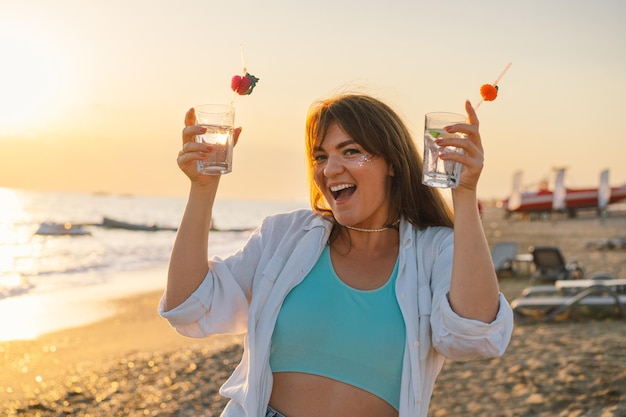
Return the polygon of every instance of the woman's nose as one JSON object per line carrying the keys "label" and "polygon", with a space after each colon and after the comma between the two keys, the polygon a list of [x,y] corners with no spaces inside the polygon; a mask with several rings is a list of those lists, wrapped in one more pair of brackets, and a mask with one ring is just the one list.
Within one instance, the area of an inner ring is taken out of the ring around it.
{"label": "woman's nose", "polygon": [[342,172],[345,168],[344,164],[339,157],[329,156],[326,165],[324,169],[324,174],[328,177],[335,175]]}

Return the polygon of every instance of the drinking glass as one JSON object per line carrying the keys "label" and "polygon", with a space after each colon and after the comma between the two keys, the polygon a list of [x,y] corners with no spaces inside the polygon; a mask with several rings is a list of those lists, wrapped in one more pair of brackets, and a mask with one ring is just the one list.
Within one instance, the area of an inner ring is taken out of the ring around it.
{"label": "drinking glass", "polygon": [[215,146],[208,154],[208,158],[197,162],[198,171],[203,174],[212,175],[219,175],[228,173],[232,171],[232,163],[234,140],[234,122],[235,110],[233,106],[218,104],[206,104],[193,107],[195,108],[196,124],[207,128],[206,133],[196,136],[196,142],[210,144]]}
{"label": "drinking glass", "polygon": [[466,122],[466,116],[454,113],[436,112],[432,113],[427,113],[425,117],[424,150],[423,176],[422,183],[430,187],[445,188],[456,188],[458,185],[459,178],[462,167],[461,163],[456,162],[439,158],[441,154],[453,152],[463,153],[463,149],[451,146],[439,146],[435,141],[441,138],[462,138],[466,135],[459,133],[449,133],[444,130],[446,126]]}

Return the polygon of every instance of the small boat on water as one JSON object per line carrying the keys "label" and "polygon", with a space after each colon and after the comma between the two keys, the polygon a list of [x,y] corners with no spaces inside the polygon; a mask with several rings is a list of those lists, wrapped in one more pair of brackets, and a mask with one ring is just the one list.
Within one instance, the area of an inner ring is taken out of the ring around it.
{"label": "small boat on water", "polygon": [[39,227],[35,233],[36,235],[57,236],[66,235],[77,236],[81,236],[90,235],[91,233],[83,228],[83,226],[70,223],[65,223],[45,222],[41,223]]}
{"label": "small boat on water", "polygon": [[[146,224],[134,223],[115,219],[104,216],[101,223],[78,224],[46,222],[42,223],[39,228],[35,233],[39,235],[74,235],[79,236],[92,234],[83,226],[95,226],[110,229],[121,229],[135,231],[177,231],[176,227],[161,226],[154,224]],[[212,231],[225,232],[247,232],[254,229],[249,227],[243,228],[230,228],[226,229],[216,228],[212,221],[211,228]]]}
{"label": "small boat on water", "polygon": [[178,229],[171,227],[166,227],[155,225],[150,225],[140,224],[117,220],[109,217],[103,217],[103,220],[101,226],[107,228],[113,228],[130,230],[139,231],[175,231]]}
{"label": "small boat on water", "polygon": [[[133,223],[114,219],[107,217],[103,217],[102,223],[97,226],[114,229],[112,228],[140,231],[177,231],[178,229],[174,227],[158,226],[159,225],[149,224],[151,225]],[[226,232],[246,232],[254,229],[249,227],[241,228],[232,228],[224,229],[215,227],[213,220],[211,223],[211,231]]]}

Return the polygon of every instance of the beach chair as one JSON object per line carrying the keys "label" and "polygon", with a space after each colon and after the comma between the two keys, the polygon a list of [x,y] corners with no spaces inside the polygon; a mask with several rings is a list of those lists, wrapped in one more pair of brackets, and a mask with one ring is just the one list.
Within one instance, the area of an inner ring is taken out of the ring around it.
{"label": "beach chair", "polygon": [[494,245],[491,253],[492,259],[496,273],[499,277],[504,272],[512,274],[513,272],[513,262],[518,250],[518,244],[515,242],[499,242]]}
{"label": "beach chair", "polygon": [[[596,284],[607,285],[622,295],[626,295],[626,283],[622,284],[623,280],[617,280],[614,275],[606,272],[596,272],[585,276],[584,280],[568,281],[562,281],[547,285],[536,285],[528,287],[522,290],[519,298],[525,298],[547,296],[553,296],[563,294],[569,294],[577,292],[582,288]],[[574,290],[569,290],[570,287]]]}
{"label": "beach chair", "polygon": [[626,279],[614,279],[610,274],[602,273],[597,275],[592,279],[571,281],[573,280],[556,281],[554,287],[546,286],[532,287],[526,290],[534,289],[538,291],[524,291],[521,296],[511,302],[516,319],[531,318],[547,321],[554,320],[567,315],[573,308],[580,307],[590,310],[608,309],[618,311],[621,317],[626,318]]}
{"label": "beach chair", "polygon": [[539,285],[537,286],[533,286],[525,288],[521,293],[520,297],[525,298],[541,296],[548,296],[557,294],[560,290],[554,285]]}
{"label": "beach chair", "polygon": [[544,281],[553,282],[559,280],[580,279],[584,279],[584,269],[578,262],[572,261],[567,264],[559,248],[554,246],[542,246],[540,247],[531,247],[529,251],[532,254],[535,270],[531,278],[531,282]]}

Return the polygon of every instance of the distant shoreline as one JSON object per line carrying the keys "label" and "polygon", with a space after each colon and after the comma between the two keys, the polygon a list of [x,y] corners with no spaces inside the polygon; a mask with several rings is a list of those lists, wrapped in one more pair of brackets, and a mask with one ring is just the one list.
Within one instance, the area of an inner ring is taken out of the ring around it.
{"label": "distant shoreline", "polygon": [[[116,300],[125,297],[156,291],[161,292],[165,289],[167,273],[167,263],[143,269],[107,273],[108,278],[104,283],[81,286],[50,292],[44,292],[7,298],[0,301],[0,317],[4,317],[0,323],[0,341],[23,340],[31,340],[48,333],[86,325],[114,316],[117,312]],[[16,317],[16,321],[4,319],[8,317]],[[84,277],[90,273],[83,273]]]}

